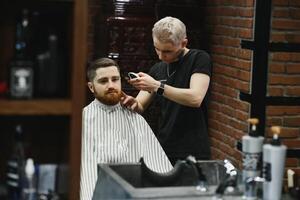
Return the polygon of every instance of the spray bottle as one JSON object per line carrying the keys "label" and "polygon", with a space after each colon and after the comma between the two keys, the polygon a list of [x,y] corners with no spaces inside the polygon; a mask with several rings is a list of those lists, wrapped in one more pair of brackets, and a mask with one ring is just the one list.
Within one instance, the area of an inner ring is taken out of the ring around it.
{"label": "spray bottle", "polygon": [[251,180],[252,180],[260,176],[261,170],[262,148],[264,137],[260,136],[259,135],[256,128],[259,121],[257,118],[251,118],[247,120],[251,125],[251,128],[249,134],[242,137],[242,141],[243,161],[243,180],[245,184],[244,195],[244,199],[252,200],[253,199],[257,199],[257,188],[254,182],[250,184],[248,184],[251,178]]}
{"label": "spray bottle", "polygon": [[26,162],[25,171],[25,177],[23,190],[22,195],[22,200],[37,200],[36,186],[36,182],[35,171],[34,163],[33,159],[29,158],[28,158]]}
{"label": "spray bottle", "polygon": [[266,200],[281,200],[282,188],[283,176],[284,172],[285,160],[287,147],[284,145],[282,145],[278,135],[280,134],[280,127],[276,126],[272,126],[271,130],[273,134],[273,138],[270,144],[265,144],[263,147],[263,176],[265,180],[263,184],[263,199]]}

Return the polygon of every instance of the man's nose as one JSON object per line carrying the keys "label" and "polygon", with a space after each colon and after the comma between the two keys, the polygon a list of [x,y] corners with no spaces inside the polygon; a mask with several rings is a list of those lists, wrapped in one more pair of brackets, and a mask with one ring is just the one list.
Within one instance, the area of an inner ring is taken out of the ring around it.
{"label": "man's nose", "polygon": [[108,88],[114,88],[115,87],[115,83],[111,80],[109,80],[108,83]]}

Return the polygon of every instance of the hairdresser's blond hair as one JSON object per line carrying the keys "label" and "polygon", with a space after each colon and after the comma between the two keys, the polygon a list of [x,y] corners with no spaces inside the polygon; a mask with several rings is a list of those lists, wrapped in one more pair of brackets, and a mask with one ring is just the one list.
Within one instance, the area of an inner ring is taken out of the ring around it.
{"label": "hairdresser's blond hair", "polygon": [[184,23],[178,19],[173,17],[168,16],[168,17],[163,18],[154,24],[154,26],[152,30],[152,37],[158,40],[159,42],[166,43],[170,42],[176,45],[180,44],[181,41],[186,38],[186,27]]}

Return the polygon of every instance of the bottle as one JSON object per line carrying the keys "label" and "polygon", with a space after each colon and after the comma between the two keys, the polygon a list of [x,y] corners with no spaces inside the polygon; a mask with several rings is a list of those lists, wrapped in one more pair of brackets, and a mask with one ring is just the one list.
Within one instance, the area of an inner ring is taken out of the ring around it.
{"label": "bottle", "polygon": [[265,144],[263,147],[263,176],[265,180],[263,184],[263,199],[266,200],[281,200],[282,188],[283,176],[284,172],[285,160],[287,147],[284,145],[282,145],[280,140],[278,136],[280,133],[280,127],[276,126],[272,126],[271,130],[273,134],[273,138],[270,144]]}
{"label": "bottle", "polygon": [[8,191],[8,195],[10,200],[20,200],[21,198],[22,182],[24,174],[25,158],[23,137],[24,137],[21,125],[17,125],[15,128],[14,139],[12,155],[11,156],[7,163],[6,183],[7,185]]}
{"label": "bottle", "polygon": [[34,163],[33,159],[29,158],[28,158],[26,162],[25,170],[24,183],[22,191],[22,200],[35,200],[37,199],[36,184],[36,180]]}
{"label": "bottle", "polygon": [[250,123],[251,127],[248,135],[243,136],[242,139],[243,164],[243,180],[245,184],[244,197],[247,199],[256,199],[257,197],[257,189],[255,185],[255,187],[251,187],[251,185],[245,183],[249,182],[249,178],[253,178],[258,177],[261,175],[262,150],[262,149],[264,138],[265,137],[259,136],[259,135],[257,131],[257,125],[260,121],[256,118],[251,118],[247,120]]}
{"label": "bottle", "polygon": [[36,69],[37,79],[36,89],[36,93],[39,97],[56,98],[64,93],[62,91],[64,87],[63,79],[64,75],[63,67],[58,50],[58,36],[53,33],[48,36],[48,49],[47,51],[37,55],[36,59],[37,61]]}
{"label": "bottle", "polygon": [[21,18],[17,20],[15,38],[15,50],[14,57],[10,64],[9,75],[10,80],[9,83],[10,96],[13,98],[31,98],[33,94],[33,72],[34,64],[31,57],[30,46],[30,34],[29,11],[23,8]]}

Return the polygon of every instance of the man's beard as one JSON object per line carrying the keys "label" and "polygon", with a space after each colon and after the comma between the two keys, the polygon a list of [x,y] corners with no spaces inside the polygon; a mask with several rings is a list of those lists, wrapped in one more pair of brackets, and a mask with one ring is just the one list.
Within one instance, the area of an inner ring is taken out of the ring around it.
{"label": "man's beard", "polygon": [[99,96],[96,94],[95,93],[95,98],[97,99],[104,104],[109,105],[115,105],[120,102],[121,94],[122,96],[121,91],[113,89],[112,90],[106,91],[104,95],[103,96]]}

